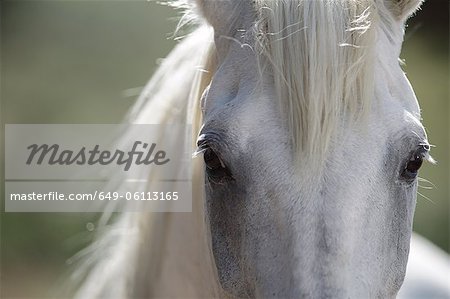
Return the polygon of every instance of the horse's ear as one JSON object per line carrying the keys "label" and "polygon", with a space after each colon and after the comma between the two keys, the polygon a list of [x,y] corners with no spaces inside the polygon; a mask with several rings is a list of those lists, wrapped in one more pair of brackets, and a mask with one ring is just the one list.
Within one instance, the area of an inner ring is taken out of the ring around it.
{"label": "horse's ear", "polygon": [[410,16],[417,10],[419,9],[424,0],[384,0],[387,6],[391,11],[395,17],[402,21],[404,21]]}
{"label": "horse's ear", "polygon": [[211,26],[213,26],[216,31],[220,31],[222,35],[233,30],[239,21],[245,19],[244,15],[252,11],[252,1],[248,0],[195,0],[201,14]]}

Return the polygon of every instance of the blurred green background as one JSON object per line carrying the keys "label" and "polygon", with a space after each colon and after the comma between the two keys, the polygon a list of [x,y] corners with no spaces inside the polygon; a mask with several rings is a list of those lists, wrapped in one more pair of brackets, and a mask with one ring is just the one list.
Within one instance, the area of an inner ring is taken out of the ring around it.
{"label": "blurred green background", "polygon": [[[135,100],[139,92],[156,68],[158,59],[164,57],[176,43],[169,38],[176,24],[176,12],[153,2],[132,1],[1,1],[1,115],[2,127],[6,123],[118,123]],[[438,164],[434,166],[426,164],[420,175],[436,186],[429,190],[430,183],[422,182],[418,199],[414,229],[431,240],[445,250],[449,251],[449,76],[449,39],[448,0],[429,0],[415,18],[410,20],[402,55],[407,64],[405,68],[422,106],[424,122],[429,135],[430,142],[436,146],[432,153]],[[92,225],[98,215],[94,214],[18,213],[1,213],[1,298],[47,297],[52,295],[51,289],[63,282],[63,274],[69,267],[68,259],[87,244],[93,235]]]}

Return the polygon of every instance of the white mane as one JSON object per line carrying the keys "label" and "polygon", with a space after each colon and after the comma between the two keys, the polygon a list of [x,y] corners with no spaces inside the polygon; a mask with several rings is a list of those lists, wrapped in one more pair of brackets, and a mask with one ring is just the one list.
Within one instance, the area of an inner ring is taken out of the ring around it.
{"label": "white mane", "polygon": [[[81,285],[76,294],[76,298],[88,298],[107,297],[114,298],[147,297],[153,289],[148,284],[158,273],[162,255],[161,246],[157,246],[164,238],[168,213],[122,213],[112,225],[105,225],[110,219],[112,213],[106,212],[100,222],[96,241],[77,255],[72,260],[78,263],[78,268],[72,275],[74,285]],[[180,43],[164,61],[145,88],[135,105],[130,112],[127,118],[129,123],[143,124],[180,123],[192,124],[194,135],[192,140],[194,146],[201,121],[201,115],[198,102],[202,92],[211,79],[211,73],[206,70],[211,68],[212,58],[212,30],[204,26],[199,28]],[[198,182],[194,187],[193,194],[200,194],[203,186]],[[143,175],[142,179],[150,179],[157,176],[157,173],[148,173]],[[194,164],[194,176],[202,177],[201,168],[196,169]],[[125,133],[119,143],[126,143],[130,137]],[[193,200],[193,205],[201,204],[201,199]],[[126,179],[126,177],[113,178],[114,182]],[[185,132],[173,132],[174,137]],[[119,182],[117,188],[121,188]]]}

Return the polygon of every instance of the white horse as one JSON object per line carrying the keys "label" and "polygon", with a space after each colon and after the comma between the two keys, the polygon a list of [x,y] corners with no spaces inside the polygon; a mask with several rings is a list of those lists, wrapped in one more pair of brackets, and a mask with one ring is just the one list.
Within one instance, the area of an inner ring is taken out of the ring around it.
{"label": "white horse", "polygon": [[[403,38],[405,20],[421,5],[419,0],[198,0],[193,3],[180,4],[194,9],[183,20],[190,20],[193,13],[200,15],[198,28],[173,50],[145,89],[129,119],[136,123],[189,123],[194,127],[193,150],[204,157],[194,159],[193,194],[192,213],[125,213],[82,254],[87,257],[78,274],[84,281],[77,294],[79,298],[205,298],[228,297],[289,298],[394,298],[403,282],[407,265],[416,195],[418,170],[424,160],[430,160],[428,142],[420,118],[420,109],[413,91],[398,62]],[[444,277],[432,286],[422,286],[423,278],[411,277],[412,287],[404,290],[404,296],[425,295],[447,296],[449,288]],[[424,253],[412,257],[410,273],[421,272],[414,268],[421,260],[428,261],[429,245],[419,247]],[[442,275],[449,275],[448,257],[435,258]],[[428,281],[435,281],[432,274],[425,274]]]}

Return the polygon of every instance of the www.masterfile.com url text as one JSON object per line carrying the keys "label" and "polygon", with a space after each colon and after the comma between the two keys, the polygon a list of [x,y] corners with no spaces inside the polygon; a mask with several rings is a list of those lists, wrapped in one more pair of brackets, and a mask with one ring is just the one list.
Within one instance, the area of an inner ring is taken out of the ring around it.
{"label": "www.masterfile.com url text", "polygon": [[158,191],[150,192],[151,191],[143,192],[111,192],[95,191],[91,193],[71,193],[67,194],[59,192],[52,192],[42,193],[33,192],[29,193],[11,193],[9,197],[10,201],[94,201],[96,200],[105,201],[128,200],[126,201],[147,200],[158,200],[169,201],[173,200],[175,201],[179,199],[179,192],[156,192]]}

